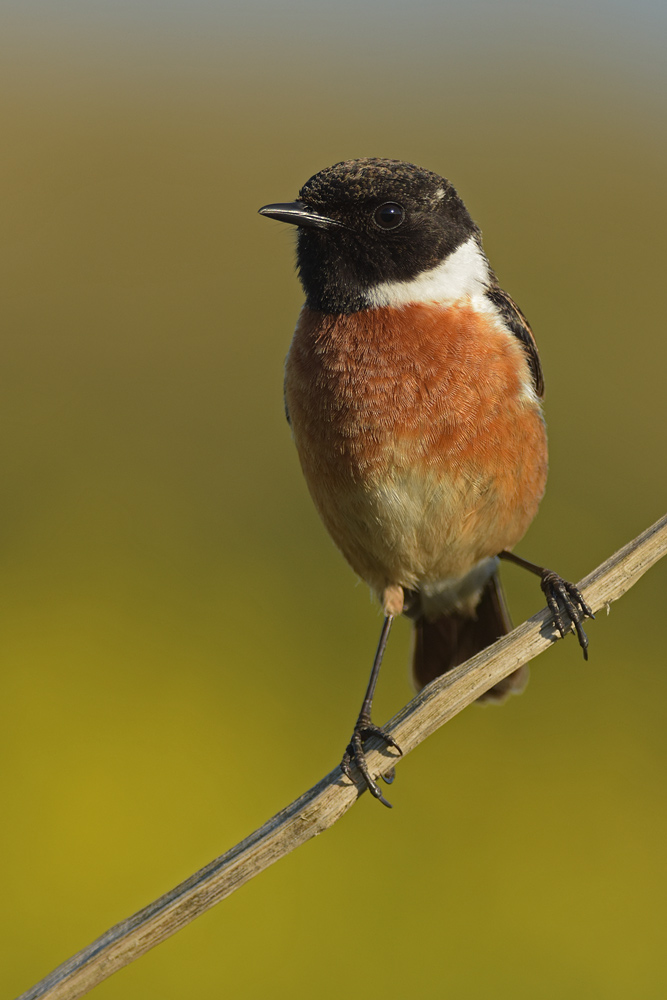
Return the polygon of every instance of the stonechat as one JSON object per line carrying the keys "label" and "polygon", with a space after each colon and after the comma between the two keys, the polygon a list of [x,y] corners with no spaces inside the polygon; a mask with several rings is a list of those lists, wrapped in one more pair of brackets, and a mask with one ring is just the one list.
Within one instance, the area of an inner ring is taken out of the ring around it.
{"label": "stonechat", "polygon": [[[395,740],[371,722],[371,704],[392,620],[402,612],[414,622],[413,674],[418,688],[469,658],[512,628],[498,578],[499,559],[508,559],[538,574],[559,635],[564,636],[573,626],[586,657],[588,642],[582,622],[593,614],[576,587],[554,573],[511,553],[536,515],[547,477],[547,445],[542,406],[544,383],[539,355],[528,320],[498,282],[482,249],[481,233],[449,180],[409,163],[387,159],[367,158],[341,162],[314,175],[302,188],[296,201],[264,206],[259,214],[297,226],[297,269],[306,296],[285,365],[285,404],[304,475],[321,518],[344,557],[376,594],[385,613],[382,631],[365,698],[341,767],[346,775],[355,762],[373,796],[389,806],[367,765],[363,743],[373,733],[400,752]],[[488,691],[484,697],[495,700],[526,685],[525,665]]]}

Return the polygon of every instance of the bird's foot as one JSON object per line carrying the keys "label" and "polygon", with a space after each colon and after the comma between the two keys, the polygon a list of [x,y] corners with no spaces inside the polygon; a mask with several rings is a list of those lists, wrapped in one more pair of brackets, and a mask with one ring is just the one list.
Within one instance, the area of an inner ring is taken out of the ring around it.
{"label": "bird's foot", "polygon": [[[402,751],[397,742],[386,732],[372,723],[369,715],[362,713],[357,720],[351,739],[342,758],[341,767],[344,774],[352,780],[351,766],[354,762],[362,775],[365,783],[371,794],[387,807],[391,808],[391,804],[384,797],[380,788],[369,772],[363,745],[365,740],[371,736],[376,736],[395,749],[402,756]],[[383,777],[387,783],[392,783],[394,776],[393,766]]]}
{"label": "bird's foot", "polygon": [[553,571],[544,569],[541,573],[541,588],[545,595],[548,607],[553,617],[553,621],[562,639],[574,626],[583,653],[584,659],[588,660],[588,638],[583,627],[583,623],[587,617],[594,620],[595,616],[579,590],[575,585],[566,581]]}

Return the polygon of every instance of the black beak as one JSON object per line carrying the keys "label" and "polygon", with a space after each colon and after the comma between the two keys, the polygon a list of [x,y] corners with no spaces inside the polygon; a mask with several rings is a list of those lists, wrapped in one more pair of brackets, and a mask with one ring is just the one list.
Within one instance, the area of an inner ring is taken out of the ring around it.
{"label": "black beak", "polygon": [[279,203],[267,205],[259,209],[259,214],[269,218],[301,227],[326,229],[333,226],[344,227],[344,224],[335,219],[319,214],[301,201],[295,201],[291,203]]}

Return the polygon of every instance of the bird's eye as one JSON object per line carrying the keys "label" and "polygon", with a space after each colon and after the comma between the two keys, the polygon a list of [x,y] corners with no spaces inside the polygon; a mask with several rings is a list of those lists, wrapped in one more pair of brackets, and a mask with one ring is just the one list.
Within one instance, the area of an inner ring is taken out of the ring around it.
{"label": "bird's eye", "polygon": [[373,215],[373,219],[377,226],[384,230],[391,230],[397,228],[402,222],[405,214],[402,206],[396,203],[387,202],[376,209]]}

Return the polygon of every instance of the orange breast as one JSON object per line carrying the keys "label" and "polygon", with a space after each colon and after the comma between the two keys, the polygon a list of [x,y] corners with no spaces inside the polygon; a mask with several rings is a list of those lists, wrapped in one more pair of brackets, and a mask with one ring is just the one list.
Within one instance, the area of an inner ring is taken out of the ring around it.
{"label": "orange breast", "polygon": [[547,466],[546,436],[540,406],[531,388],[530,371],[521,344],[492,315],[477,313],[469,303],[450,307],[420,304],[337,316],[322,314],[303,308],[286,363],[286,399],[301,464],[314,501],[333,538],[356,571],[378,592],[390,583],[414,588],[432,581],[460,577],[479,561],[517,543],[535,514],[544,489]]}

